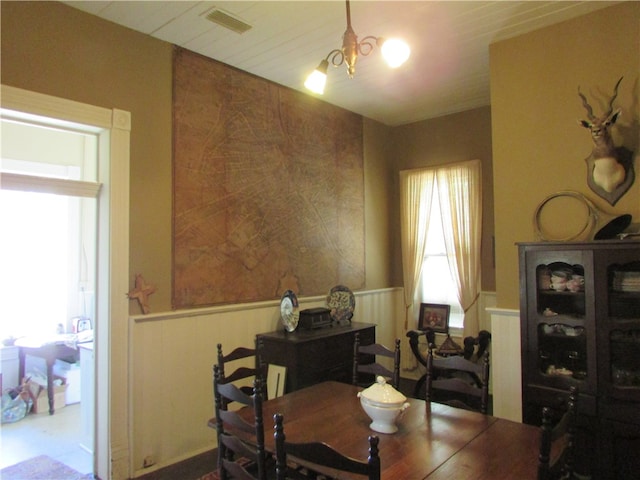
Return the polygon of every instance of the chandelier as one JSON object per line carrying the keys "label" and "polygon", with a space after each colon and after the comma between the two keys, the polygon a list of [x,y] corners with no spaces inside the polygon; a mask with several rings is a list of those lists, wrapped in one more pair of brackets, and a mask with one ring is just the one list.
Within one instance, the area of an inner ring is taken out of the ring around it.
{"label": "chandelier", "polygon": [[332,50],[320,63],[316,69],[308,76],[304,84],[306,88],[317,94],[323,94],[325,87],[329,62],[336,67],[346,63],[348,77],[353,78],[358,55],[366,56],[370,54],[374,47],[374,42],[381,50],[382,55],[390,68],[395,68],[403,64],[408,58],[410,54],[410,48],[404,41],[396,39],[385,39],[381,37],[365,36],[360,42],[351,25],[350,2],[346,0],[346,7],[347,27],[343,35],[342,48]]}

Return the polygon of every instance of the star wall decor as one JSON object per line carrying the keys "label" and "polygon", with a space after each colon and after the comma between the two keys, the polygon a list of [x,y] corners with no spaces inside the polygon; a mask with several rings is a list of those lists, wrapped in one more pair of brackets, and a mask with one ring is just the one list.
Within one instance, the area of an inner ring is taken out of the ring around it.
{"label": "star wall decor", "polygon": [[129,291],[127,295],[129,299],[137,299],[139,303],[144,314],[148,314],[150,312],[149,303],[148,305],[149,296],[157,290],[155,286],[146,284],[142,274],[136,274],[135,279],[135,287]]}

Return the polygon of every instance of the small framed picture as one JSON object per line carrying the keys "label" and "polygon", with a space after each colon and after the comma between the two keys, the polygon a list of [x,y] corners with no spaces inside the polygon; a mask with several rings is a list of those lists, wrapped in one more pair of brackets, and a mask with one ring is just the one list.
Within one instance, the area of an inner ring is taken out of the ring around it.
{"label": "small framed picture", "polygon": [[419,321],[419,330],[425,330],[430,327],[435,333],[448,333],[448,328],[450,309],[450,305],[441,304],[421,303]]}

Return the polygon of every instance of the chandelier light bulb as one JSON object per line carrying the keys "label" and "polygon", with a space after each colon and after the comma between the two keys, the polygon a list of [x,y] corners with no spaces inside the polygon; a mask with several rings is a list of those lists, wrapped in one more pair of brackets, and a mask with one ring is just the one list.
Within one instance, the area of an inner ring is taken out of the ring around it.
{"label": "chandelier light bulb", "polygon": [[307,78],[304,84],[306,88],[315,93],[322,95],[326,84],[327,74],[328,62],[325,58],[319,65]]}
{"label": "chandelier light bulb", "polygon": [[410,56],[410,48],[404,41],[397,39],[389,39],[385,40],[381,48],[382,56],[389,67],[396,68],[402,65]]}

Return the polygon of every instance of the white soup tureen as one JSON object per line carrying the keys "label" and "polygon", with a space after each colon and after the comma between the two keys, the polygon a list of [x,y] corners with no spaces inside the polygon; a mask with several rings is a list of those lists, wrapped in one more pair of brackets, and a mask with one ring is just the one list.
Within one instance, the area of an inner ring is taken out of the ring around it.
{"label": "white soup tureen", "polygon": [[407,398],[386,382],[384,377],[378,376],[375,383],[358,394],[362,406],[365,411],[372,421],[369,427],[374,431],[382,433],[394,433],[398,430],[396,422],[401,413],[408,408],[410,404],[406,402]]}

